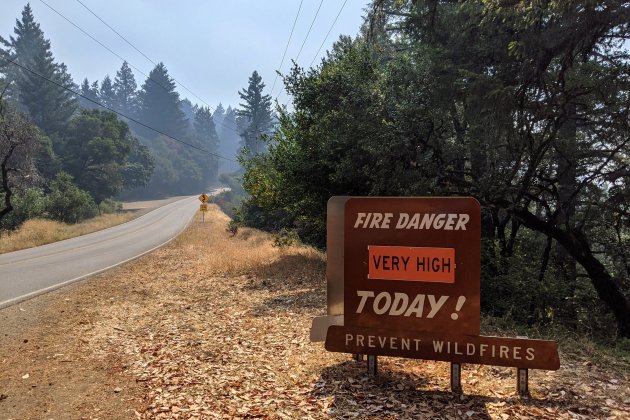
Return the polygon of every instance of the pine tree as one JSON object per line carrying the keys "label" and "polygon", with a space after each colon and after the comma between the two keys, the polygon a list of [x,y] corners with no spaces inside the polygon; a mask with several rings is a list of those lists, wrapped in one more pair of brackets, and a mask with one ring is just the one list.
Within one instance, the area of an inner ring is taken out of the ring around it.
{"label": "pine tree", "polygon": [[2,39],[2,43],[7,49],[1,52],[10,56],[13,60],[39,74],[35,74],[12,65],[4,68],[6,82],[11,82],[10,96],[18,104],[19,108],[29,113],[33,121],[47,134],[57,133],[67,124],[76,107],[76,100],[71,92],[44,79],[44,77],[71,89],[74,85],[65,65],[56,63],[52,55],[50,41],[44,38],[44,34],[39,25],[34,19],[30,5],[27,4],[22,13],[22,20],[17,20],[14,30],[15,37],[11,36],[9,41]]}
{"label": "pine tree", "polygon": [[101,83],[99,94],[99,102],[107,107],[114,109],[115,103],[115,94],[112,82],[110,76],[106,75]]}
{"label": "pine tree", "polygon": [[61,132],[70,120],[76,108],[76,101],[73,94],[60,86],[52,83],[37,74],[43,75],[61,85],[72,88],[73,84],[64,64],[59,65],[55,63],[50,50],[40,50],[33,57],[30,67],[36,74],[25,71],[16,85],[19,89],[20,104],[27,110],[35,124],[46,133],[50,135]]}
{"label": "pine tree", "polygon": [[[8,41],[0,36],[0,42],[6,47],[0,50],[2,54],[23,65],[29,66],[37,50],[46,42],[43,32],[38,23],[34,21],[34,17],[29,3],[22,10],[22,20],[16,20],[16,24],[14,30],[15,37],[10,36]],[[19,93],[15,86],[21,77],[22,73],[20,69],[7,62],[3,61],[0,68],[5,76],[5,82],[14,84],[10,90],[13,95],[13,99],[17,100]]]}
{"label": "pine tree", "polygon": [[[224,117],[220,125],[217,125],[219,137],[219,154],[231,159],[236,159],[237,154],[238,152],[240,140],[236,111],[229,105],[224,114]],[[220,170],[223,172],[233,172],[238,168],[226,161],[221,159],[220,164]]]}
{"label": "pine tree", "polygon": [[200,138],[204,147],[213,152],[217,152],[219,141],[212,113],[209,107],[199,107],[195,113],[194,128],[196,133]]}
{"label": "pine tree", "polygon": [[[148,78],[142,86],[139,96],[139,103],[140,107],[139,112],[140,121],[148,125],[175,137],[181,137],[185,135],[188,127],[188,123],[181,109],[179,95],[175,90],[175,84],[169,75],[167,70],[163,63],[159,63],[150,73]],[[155,137],[157,134],[151,131],[145,130],[141,133],[147,137]]]}
{"label": "pine tree", "polygon": [[269,133],[273,125],[273,119],[271,111],[271,95],[263,95],[263,91],[265,86],[260,75],[255,70],[249,80],[249,84],[246,90],[238,91],[239,95],[243,102],[239,104],[241,108],[237,110],[237,115],[244,119],[245,125],[241,132],[242,144],[243,148],[249,156],[262,153],[265,149],[264,141],[261,141],[261,135]]}
{"label": "pine tree", "polygon": [[114,96],[114,109],[127,115],[134,116],[137,112],[137,84],[132,71],[127,62],[124,62],[117,73],[113,84]]}
{"label": "pine tree", "polygon": [[215,110],[212,116],[213,116],[213,120],[215,124],[216,127],[221,126],[224,120],[225,116],[225,110],[221,103],[219,103],[215,109]]}
{"label": "pine tree", "polygon": [[[98,81],[94,81],[91,85],[86,77],[82,83],[80,89],[80,93],[84,96],[94,101],[99,102],[99,96]],[[89,109],[94,109],[99,107],[95,103],[83,98],[79,98],[79,104],[82,108]]]}
{"label": "pine tree", "polygon": [[[194,126],[195,133],[200,144],[206,149],[213,153],[217,153],[219,145],[219,141],[214,122],[212,113],[208,107],[199,107],[195,113]],[[218,176],[218,162],[216,157],[210,156],[204,159],[204,165],[202,166],[206,182],[210,183],[216,180]]]}

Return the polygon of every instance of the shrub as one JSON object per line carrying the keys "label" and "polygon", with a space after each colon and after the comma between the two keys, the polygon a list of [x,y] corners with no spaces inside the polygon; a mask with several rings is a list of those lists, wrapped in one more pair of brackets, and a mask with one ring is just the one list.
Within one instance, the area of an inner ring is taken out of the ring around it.
{"label": "shrub", "polygon": [[300,241],[299,235],[295,229],[285,229],[283,228],[275,235],[272,244],[274,247],[283,248],[298,244]]}
{"label": "shrub", "polygon": [[[17,191],[12,198],[12,202],[14,209],[1,220],[0,225],[0,229],[9,230],[13,230],[17,228],[28,219],[38,218],[43,217],[47,206],[47,200],[42,191],[35,188],[31,188],[21,191]],[[1,194],[0,198],[3,198]]]}
{"label": "shrub", "polygon": [[48,197],[48,205],[47,212],[49,217],[55,220],[67,223],[76,223],[91,217],[94,217],[97,213],[97,206],[89,193],[81,189],[74,184],[72,176],[62,170],[51,183],[51,191]]}
{"label": "shrub", "polygon": [[116,201],[109,198],[104,200],[98,205],[99,212],[103,214],[107,214],[114,213],[122,211],[122,203]]}

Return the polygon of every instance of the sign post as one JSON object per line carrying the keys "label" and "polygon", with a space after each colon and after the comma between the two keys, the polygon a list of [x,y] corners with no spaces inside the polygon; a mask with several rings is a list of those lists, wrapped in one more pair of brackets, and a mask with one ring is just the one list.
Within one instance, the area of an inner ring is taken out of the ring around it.
{"label": "sign post", "polygon": [[201,201],[200,210],[202,213],[202,222],[205,222],[205,214],[208,210],[207,203],[209,199],[209,196],[205,193],[203,193],[197,198]]}
{"label": "sign post", "polygon": [[326,350],[368,355],[368,374],[377,375],[377,355],[446,361],[451,363],[451,390],[461,393],[461,364],[468,363],[518,367],[518,390],[523,396],[527,389],[527,369],[559,369],[559,360],[556,343],[552,341],[480,336],[480,248],[481,214],[479,202],[472,198],[423,198],[333,197],[328,203],[327,238],[327,279],[328,315],[314,319],[311,335],[312,341],[325,341]]}

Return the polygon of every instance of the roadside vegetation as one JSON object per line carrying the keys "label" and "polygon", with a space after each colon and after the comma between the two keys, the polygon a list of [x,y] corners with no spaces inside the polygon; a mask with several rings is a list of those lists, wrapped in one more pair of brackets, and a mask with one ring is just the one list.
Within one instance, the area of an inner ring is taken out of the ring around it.
{"label": "roadside vegetation", "polygon": [[[137,83],[130,65],[124,61],[113,77],[106,74],[101,81],[89,81],[86,77],[80,84],[74,81],[65,64],[54,58],[52,44],[36,20],[30,5],[26,4],[11,36],[0,37],[0,209],[0,232],[13,231],[27,220],[41,217],[66,223],[78,223],[102,213],[112,200],[162,197],[176,195],[198,194],[217,184],[219,172],[237,171],[238,165],[232,162],[240,149],[263,153],[266,149],[261,134],[270,132],[275,120],[270,108],[270,96],[260,94],[265,85],[257,72],[253,72],[246,88],[240,92],[243,102],[239,108],[199,106],[179,96],[174,80],[163,63],[157,63],[143,84]],[[226,157],[221,164],[218,154]]]}
{"label": "roadside vegetation", "polygon": [[588,334],[614,346],[630,339],[630,107],[630,53],[628,46],[630,11],[622,1],[607,2],[605,8],[576,1],[539,3],[523,2],[507,6],[495,1],[440,2],[373,0],[362,28],[356,37],[341,37],[316,68],[305,69],[295,66],[283,81],[293,100],[293,110],[281,109],[280,127],[268,140],[268,153],[244,158],[243,188],[249,195],[234,213],[239,224],[277,232],[294,230],[304,243],[324,248],[326,235],[326,201],[333,195],[380,196],[473,196],[482,204],[482,311],[488,316],[510,319],[516,324],[543,330],[561,325],[579,334]]}
{"label": "roadside vegetation", "polygon": [[16,230],[0,233],[0,254],[33,247],[68,239],[105,229],[131,220],[136,216],[131,212],[121,213],[103,214],[87,220],[77,223],[71,224],[45,219],[29,219],[22,224]]}

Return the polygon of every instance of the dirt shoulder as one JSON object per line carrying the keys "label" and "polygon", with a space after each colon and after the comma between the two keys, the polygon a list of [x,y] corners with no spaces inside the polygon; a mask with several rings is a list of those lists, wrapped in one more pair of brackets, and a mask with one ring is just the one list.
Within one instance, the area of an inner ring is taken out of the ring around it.
{"label": "dirt shoulder", "polygon": [[514,369],[465,365],[462,377],[465,394],[462,398],[447,392],[449,364],[391,358],[380,359],[380,377],[367,379],[364,364],[352,362],[348,355],[327,353],[321,345],[307,341],[311,318],[325,312],[325,260],[322,254],[308,248],[273,249],[269,236],[244,228],[233,238],[225,231],[226,217],[213,206],[205,224],[197,220],[177,239],[155,252],[92,279],[0,311],[0,418],[105,418],[393,418],[627,418],[630,414],[630,377],[625,367],[604,356],[596,360],[584,355],[562,353],[562,368],[556,372],[531,372],[532,398],[522,400],[514,395]]}

